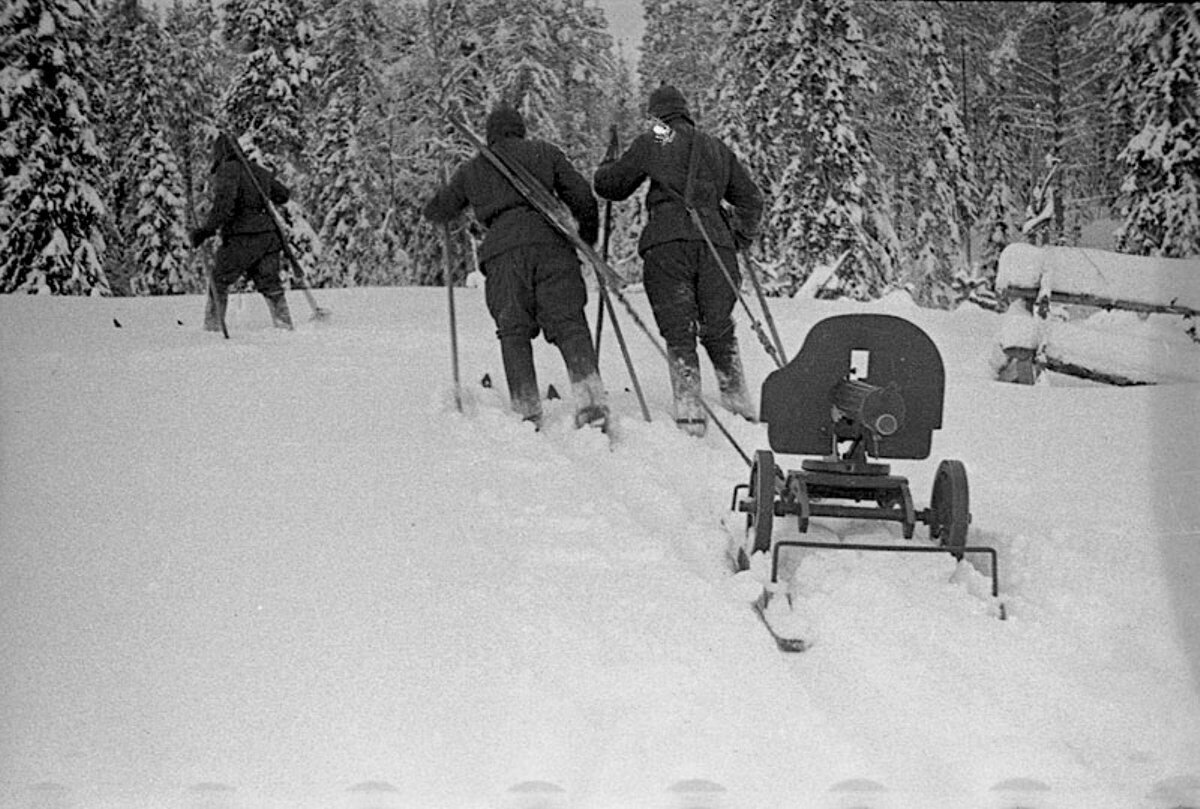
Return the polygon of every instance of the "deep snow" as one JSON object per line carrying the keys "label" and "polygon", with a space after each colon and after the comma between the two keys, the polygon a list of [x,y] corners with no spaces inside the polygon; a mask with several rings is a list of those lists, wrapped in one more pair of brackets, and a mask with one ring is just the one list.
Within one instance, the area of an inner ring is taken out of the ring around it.
{"label": "deep snow", "polygon": [[[815,645],[801,656],[780,656],[750,610],[724,558],[744,519],[729,512],[730,492],[749,470],[715,429],[701,442],[676,432],[667,415],[669,388],[659,355],[626,317],[621,321],[655,420],[643,423],[608,325],[601,360],[622,430],[614,451],[597,432],[571,430],[569,403],[549,402],[550,426],[539,435],[505,411],[498,349],[479,289],[456,290],[466,415],[452,407],[445,289],[408,288],[317,291],[333,320],[311,324],[301,295],[289,295],[300,329],[275,333],[258,296],[234,299],[228,341],[199,330],[201,298],[90,299],[0,296],[0,807],[485,807],[530,803],[514,785],[537,779],[562,786],[549,803],[582,807],[721,805],[729,807],[1170,807],[1200,800],[1200,383],[1111,390],[1059,378],[1029,388],[991,381],[999,316],[982,310],[923,311],[897,296],[872,305],[776,300],[771,306],[789,353],[820,317],[857,310],[909,317],[933,336],[947,365],[946,419],[929,460],[893,462],[925,506],[939,458],[964,460],[971,481],[972,541],[999,547],[1006,621],[997,620],[981,574],[944,556],[811,552],[798,567],[795,603]],[[898,527],[830,520],[813,527],[820,536],[899,542]],[[773,367],[742,317],[739,332],[752,381]],[[557,353],[539,341],[540,384],[568,390]],[[723,420],[745,450],[766,449],[766,427]],[[726,790],[686,795],[671,785],[706,778]]]}

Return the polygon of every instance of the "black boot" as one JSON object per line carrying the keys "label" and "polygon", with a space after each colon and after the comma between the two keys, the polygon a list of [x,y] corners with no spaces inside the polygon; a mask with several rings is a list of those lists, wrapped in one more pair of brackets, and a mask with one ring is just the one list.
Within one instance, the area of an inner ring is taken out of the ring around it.
{"label": "black boot", "polygon": [[212,282],[210,286],[206,304],[204,320],[204,331],[222,332],[224,323],[228,297],[228,288]]}
{"label": "black boot", "polygon": [[501,352],[512,409],[540,429],[542,417],[542,411],[535,366],[533,360],[533,349],[529,338],[501,337]]}
{"label": "black boot", "polygon": [[282,290],[263,294],[272,318],[273,325],[277,328],[290,330],[294,328],[285,294]]}

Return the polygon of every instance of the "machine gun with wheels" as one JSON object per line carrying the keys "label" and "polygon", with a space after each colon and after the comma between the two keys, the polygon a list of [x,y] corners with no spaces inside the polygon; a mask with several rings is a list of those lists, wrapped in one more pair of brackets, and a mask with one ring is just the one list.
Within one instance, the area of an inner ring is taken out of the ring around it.
{"label": "machine gun with wheels", "polygon": [[[878,314],[847,314],[824,319],[811,329],[799,353],[784,367],[770,374],[762,386],[761,417],[767,425],[770,448],[754,454],[749,482],[734,488],[732,509],[746,514],[746,540],[737,552],[737,567],[747,570],[753,553],[769,553],[772,584],[778,580],[780,552],[787,547],[919,553],[949,553],[960,559],[969,554],[989,555],[993,598],[998,596],[998,558],[994,548],[966,544],[971,519],[966,468],[960,460],[942,460],[937,469],[928,508],[915,509],[907,478],[891,474],[890,466],[875,459],[928,459],[933,431],[941,427],[945,377],[941,356],[932,340],[917,326],[899,317]],[[803,540],[774,540],[774,518],[796,516],[800,533],[807,533],[812,517],[882,520],[900,523],[905,539],[911,539],[917,522],[925,523],[938,545],[829,543]],[[774,453],[820,456],[803,460],[800,469],[786,472],[776,465]]]}

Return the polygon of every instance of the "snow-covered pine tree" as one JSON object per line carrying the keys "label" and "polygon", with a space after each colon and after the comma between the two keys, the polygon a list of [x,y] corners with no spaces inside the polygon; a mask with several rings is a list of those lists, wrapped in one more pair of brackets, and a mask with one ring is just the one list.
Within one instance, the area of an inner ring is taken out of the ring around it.
{"label": "snow-covered pine tree", "polygon": [[113,225],[106,271],[115,292],[143,294],[177,293],[197,289],[195,281],[186,277],[187,251],[183,189],[177,161],[165,133],[167,100],[171,93],[163,66],[166,42],[155,20],[134,0],[117,0],[106,15],[100,44],[105,54],[103,76],[107,88],[103,128],[109,161],[106,189]]}
{"label": "snow-covered pine tree", "polygon": [[317,112],[308,155],[311,172],[311,207],[320,223],[319,236],[324,251],[314,280],[321,285],[348,286],[389,281],[397,268],[389,267],[377,234],[386,206],[383,184],[387,174],[380,170],[389,158],[381,149],[387,146],[386,125],[380,114],[385,92],[382,86],[382,46],[389,38],[375,0],[330,0],[323,9],[324,24],[314,44],[322,69],[316,84]]}
{"label": "snow-covered pine tree", "polygon": [[104,158],[97,141],[90,95],[96,90],[91,35],[99,23],[96,5],[90,0],[24,0],[6,3],[0,14],[0,292],[46,292],[58,294],[110,294],[103,266],[105,247],[102,229],[106,211],[98,189]]}
{"label": "snow-covered pine tree", "polygon": [[952,81],[944,41],[944,25],[935,6],[921,5],[915,35],[917,62],[917,96],[921,103],[917,121],[918,141],[925,146],[913,153],[914,223],[908,284],[919,304],[945,308],[954,301],[955,274],[965,268],[964,240],[970,224],[976,217],[976,195],[973,158],[961,120],[959,98]]}
{"label": "snow-covered pine tree", "polygon": [[1200,79],[1195,66],[1200,63],[1200,9],[1194,4],[1138,3],[1120,13],[1118,40],[1125,66],[1123,93],[1135,107],[1135,120],[1141,126],[1120,155],[1127,172],[1121,190],[1124,222],[1118,234],[1118,248],[1135,254],[1174,257],[1200,256]]}

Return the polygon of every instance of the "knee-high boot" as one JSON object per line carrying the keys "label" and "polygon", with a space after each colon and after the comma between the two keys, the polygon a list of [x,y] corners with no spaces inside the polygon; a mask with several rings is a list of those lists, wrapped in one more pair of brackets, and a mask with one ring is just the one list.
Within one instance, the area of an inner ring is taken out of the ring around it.
{"label": "knee-high boot", "polygon": [[575,420],[576,428],[588,424],[599,424],[606,427],[609,415],[606,392],[598,370],[594,347],[587,330],[582,330],[559,339],[558,346],[563,358],[571,385],[576,407]]}
{"label": "knee-high boot", "polygon": [[290,330],[294,328],[285,294],[282,290],[279,290],[263,294],[272,318],[273,325],[277,328]]}
{"label": "knee-high boot", "polygon": [[228,287],[218,284],[214,281],[210,281],[209,293],[207,297],[204,319],[204,331],[222,332],[228,298]]}
{"label": "knee-high boot", "polygon": [[530,421],[540,428],[542,415],[542,411],[535,366],[533,360],[533,348],[530,339],[519,337],[505,337],[500,340],[502,357],[512,409],[522,416],[524,420]]}
{"label": "knee-high boot", "polygon": [[746,383],[738,342],[735,335],[731,335],[716,345],[706,345],[706,349],[712,362],[719,388],[721,405],[727,410],[752,422],[757,422],[757,411]]}
{"label": "knee-high boot", "polygon": [[691,435],[698,437],[705,435],[707,427],[707,414],[700,402],[701,396],[701,379],[698,359],[694,353],[688,358],[671,351],[670,376],[674,398],[676,423],[679,428]]}

